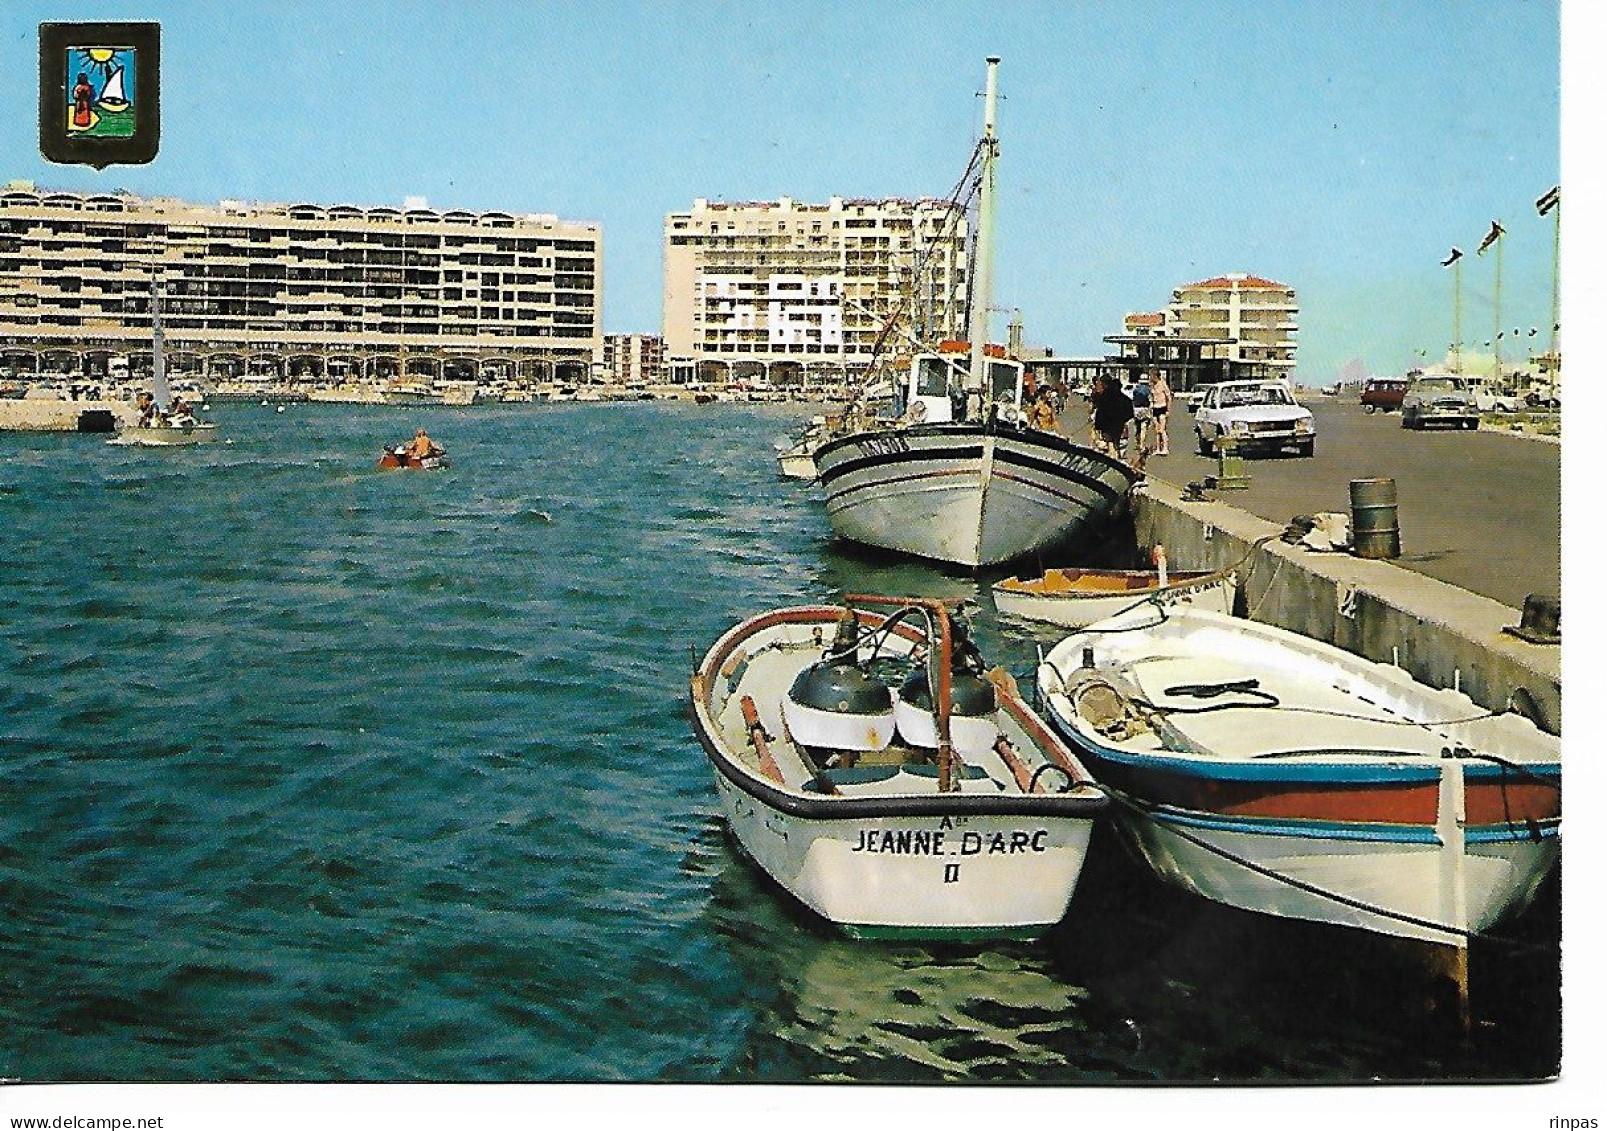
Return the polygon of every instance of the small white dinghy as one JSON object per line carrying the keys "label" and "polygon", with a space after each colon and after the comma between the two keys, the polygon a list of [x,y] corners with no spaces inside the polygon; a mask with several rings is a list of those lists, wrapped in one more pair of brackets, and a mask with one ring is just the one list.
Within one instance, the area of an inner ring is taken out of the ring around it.
{"label": "small white dinghy", "polygon": [[784,477],[812,481],[818,476],[813,454],[830,436],[827,418],[823,416],[815,416],[797,440],[779,439],[775,444],[779,473]]}
{"label": "small white dinghy", "polygon": [[931,599],[849,596],[846,606],[784,608],[747,620],[722,636],[704,656],[691,680],[693,726],[711,762],[730,829],[743,851],[795,898],[851,936],[956,939],[1036,936],[1063,918],[1080,874],[1094,819],[1109,803],[1067,747],[1019,697],[1005,673],[986,673],[962,621],[952,620],[944,603]]}
{"label": "small white dinghy", "polygon": [[1155,547],[1156,570],[1050,569],[1037,579],[1009,578],[993,586],[994,603],[1000,615],[1078,629],[1115,615],[1146,600],[1184,603],[1224,613],[1231,613],[1237,587],[1232,570],[1168,572],[1163,548]]}
{"label": "small white dinghy", "polygon": [[1077,748],[1105,786],[1118,791],[1114,814],[1156,874],[1200,895],[1241,909],[1353,927],[1456,947],[1527,904],[1559,854],[1561,795],[1560,741],[1518,714],[1489,712],[1458,691],[1431,689],[1403,671],[1285,630],[1196,608],[1145,606],[1066,638],[1044,657],[1036,682],[1054,727]]}

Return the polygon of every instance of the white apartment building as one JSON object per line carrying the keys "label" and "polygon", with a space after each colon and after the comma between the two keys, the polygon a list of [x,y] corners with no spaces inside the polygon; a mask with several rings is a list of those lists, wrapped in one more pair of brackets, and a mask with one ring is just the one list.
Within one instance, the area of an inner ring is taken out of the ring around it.
{"label": "white apartment building", "polygon": [[660,335],[639,334],[606,334],[603,339],[603,367],[608,381],[618,384],[660,384],[665,380],[664,341]]}
{"label": "white apartment building", "polygon": [[583,377],[601,351],[602,236],[600,226],[547,215],[433,210],[416,198],[403,208],[246,203],[192,204],[177,199],[39,191],[16,181],[0,192],[0,371],[105,373],[114,358],[126,358],[134,372],[150,365],[152,273],[160,272],[167,357],[175,370],[220,380],[254,377],[315,382],[394,378],[536,382]]}
{"label": "white apartment building", "polygon": [[1178,287],[1166,312],[1165,331],[1170,336],[1197,339],[1216,339],[1230,342],[1229,355],[1233,361],[1262,368],[1267,374],[1291,378],[1295,364],[1298,305],[1293,287],[1250,274],[1226,274]]}
{"label": "white apartment building", "polygon": [[931,199],[832,199],[826,204],[806,204],[784,197],[776,201],[729,203],[696,200],[691,210],[667,215],[664,228],[664,346],[676,374],[692,373],[704,381],[750,380],[780,384],[840,382],[864,370],[880,346],[884,355],[909,349],[911,338],[924,345],[964,336],[967,224],[964,211],[946,201]]}

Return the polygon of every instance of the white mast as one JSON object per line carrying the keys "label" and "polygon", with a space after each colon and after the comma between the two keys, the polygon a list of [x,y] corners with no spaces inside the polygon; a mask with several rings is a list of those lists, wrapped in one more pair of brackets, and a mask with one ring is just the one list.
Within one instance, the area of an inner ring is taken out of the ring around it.
{"label": "white mast", "polygon": [[998,141],[995,130],[997,73],[1000,57],[987,57],[984,130],[981,142],[981,164],[975,263],[971,292],[968,333],[970,344],[969,376],[966,384],[968,392],[981,392],[986,400],[989,385],[985,378],[985,348],[989,335],[989,318],[992,299],[995,207],[995,165],[998,153]]}
{"label": "white mast", "polygon": [[171,397],[165,374],[164,342],[160,319],[160,310],[161,300],[159,276],[153,273],[152,300],[153,335],[152,342],[152,394],[158,411],[165,413],[169,408]]}

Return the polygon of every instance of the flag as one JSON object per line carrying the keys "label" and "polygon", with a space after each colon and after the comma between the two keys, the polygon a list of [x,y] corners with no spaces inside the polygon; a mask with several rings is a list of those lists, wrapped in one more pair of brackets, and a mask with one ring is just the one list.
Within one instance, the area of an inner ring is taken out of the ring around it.
{"label": "flag", "polygon": [[1477,253],[1481,255],[1504,234],[1504,229],[1498,222],[1493,220],[1490,231],[1484,238],[1477,249]]}
{"label": "flag", "polygon": [[1537,210],[1541,216],[1548,214],[1552,209],[1560,204],[1560,186],[1555,186],[1535,201]]}
{"label": "flag", "polygon": [[1442,267],[1449,267],[1460,259],[1463,254],[1458,247],[1453,246],[1448,257],[1442,261]]}

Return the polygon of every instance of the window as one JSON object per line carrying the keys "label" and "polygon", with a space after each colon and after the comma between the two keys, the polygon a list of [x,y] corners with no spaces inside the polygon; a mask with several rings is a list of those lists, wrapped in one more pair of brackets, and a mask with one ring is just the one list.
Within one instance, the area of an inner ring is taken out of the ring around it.
{"label": "window", "polygon": [[996,361],[988,362],[989,382],[993,399],[1014,401],[1020,374],[1019,367],[1012,363]]}
{"label": "window", "polygon": [[916,395],[923,397],[940,397],[948,395],[948,390],[951,367],[949,363],[940,358],[923,356],[920,360],[916,386]]}

